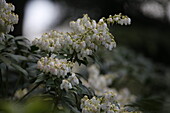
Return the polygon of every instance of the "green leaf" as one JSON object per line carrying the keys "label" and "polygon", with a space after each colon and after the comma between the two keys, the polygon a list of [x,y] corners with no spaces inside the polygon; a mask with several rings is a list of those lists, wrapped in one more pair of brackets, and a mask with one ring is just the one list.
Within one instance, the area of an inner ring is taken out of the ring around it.
{"label": "green leaf", "polygon": [[70,105],[69,103],[65,102],[66,105],[70,108],[73,113],[81,113],[77,108]]}
{"label": "green leaf", "polygon": [[0,45],[0,51],[5,48],[5,45],[1,44]]}
{"label": "green leaf", "polygon": [[79,73],[74,73],[80,77],[84,78],[87,82],[88,79],[88,76],[84,75],[86,74],[83,75]]}
{"label": "green leaf", "polygon": [[12,58],[16,61],[18,62],[22,61],[26,61],[27,59],[25,56],[17,55],[9,53],[7,53],[5,54]]}
{"label": "green leaf", "polygon": [[59,55],[55,56],[55,58],[62,59],[67,58],[63,55]]}
{"label": "green leaf", "polygon": [[68,103],[72,106],[76,106],[76,98],[74,94],[74,93],[69,92],[69,95],[67,92],[63,99],[63,101],[67,102]]}
{"label": "green leaf", "polygon": [[20,49],[20,51],[24,53],[29,53],[27,54],[31,53],[29,51],[24,49]]}
{"label": "green leaf", "polygon": [[26,40],[29,41],[28,39],[22,36],[18,36],[14,38],[15,40],[20,41]]}
{"label": "green leaf", "polygon": [[46,80],[46,78],[44,74],[45,73],[40,73],[42,74],[39,74],[35,82],[35,83],[39,83],[45,80]]}
{"label": "green leaf", "polygon": [[11,66],[15,68],[17,70],[21,72],[25,75],[28,76],[28,75],[27,71],[23,69],[23,68],[16,64],[12,63],[11,62]]}
{"label": "green leaf", "polygon": [[76,86],[78,94],[83,96],[84,95],[88,95],[90,97],[94,96],[94,91],[92,89],[88,88],[85,86],[81,84],[80,84]]}
{"label": "green leaf", "polygon": [[83,59],[85,60],[81,60],[77,58],[76,61],[77,61],[79,65],[84,64],[86,67],[88,63],[88,62],[86,58]]}
{"label": "green leaf", "polygon": [[31,49],[29,44],[23,41],[17,41],[16,43],[21,46],[23,46],[29,49],[30,50]]}
{"label": "green leaf", "polygon": [[99,56],[94,53],[92,53],[94,54],[88,57],[93,58],[91,59],[95,61],[95,63],[97,63],[101,68],[102,65],[99,60],[100,59]]}
{"label": "green leaf", "polygon": [[8,34],[4,36],[7,38],[8,42],[9,41],[15,38],[14,37],[14,36]]}
{"label": "green leaf", "polygon": [[7,58],[1,55],[0,56],[0,60],[6,64],[9,65],[11,64],[11,61]]}
{"label": "green leaf", "polygon": [[32,47],[31,45],[31,51],[33,52],[39,49],[37,46],[33,45]]}

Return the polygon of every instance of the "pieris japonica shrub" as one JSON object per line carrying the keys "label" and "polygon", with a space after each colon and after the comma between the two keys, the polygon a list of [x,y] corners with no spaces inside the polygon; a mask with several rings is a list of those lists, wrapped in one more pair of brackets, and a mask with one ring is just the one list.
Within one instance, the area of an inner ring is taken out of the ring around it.
{"label": "pieris japonica shrub", "polygon": [[[60,32],[53,30],[48,33],[43,34],[41,38],[37,38],[33,41],[33,45],[37,47],[42,51],[46,51],[47,55],[46,57],[42,57],[38,62],[38,69],[44,73],[36,81],[41,82],[46,85],[45,86],[48,91],[54,93],[56,97],[61,99],[65,95],[72,94],[72,91],[76,92],[75,97],[78,103],[83,104],[79,99],[83,98],[84,95],[89,98],[93,97],[96,94],[91,94],[91,92],[88,88],[84,89],[86,87],[81,84],[79,74],[74,73],[72,69],[75,63],[79,63],[80,66],[81,64],[88,65],[88,58],[92,58],[95,59],[93,54],[102,46],[107,49],[111,51],[115,46],[116,48],[116,43],[113,35],[109,31],[108,26],[112,24],[117,23],[123,25],[129,25],[132,21],[126,16],[120,15],[122,14],[111,16],[110,14],[109,18],[102,18],[97,22],[89,17],[86,13],[82,18],[80,18],[75,21],[70,21],[70,27],[72,30],[72,32]],[[118,104],[116,105],[112,102],[109,102],[113,104],[104,106],[116,106],[117,110],[113,109],[105,109],[104,111],[100,110],[101,105],[98,105],[98,110],[97,111],[91,108],[87,108],[87,106],[81,107],[79,105],[78,110],[79,110],[85,113],[92,112],[90,113],[101,112],[122,112],[126,109],[120,109]],[[68,102],[69,106],[73,107],[72,103]],[[83,91],[83,92],[79,90],[87,90],[88,92]],[[84,108],[88,109],[87,112]],[[46,79],[50,80],[50,85],[48,80]],[[59,92],[61,93],[59,96]],[[66,100],[66,102],[70,99]]]}
{"label": "pieris japonica shrub", "polygon": [[84,60],[87,56],[91,55],[96,51],[98,50],[99,46],[104,46],[106,49],[111,50],[114,48],[112,47],[116,47],[116,43],[114,39],[114,36],[109,32],[108,25],[115,23],[117,23],[123,25],[123,24],[127,25],[131,23],[131,19],[126,16],[122,16],[121,14],[112,16],[110,15],[108,19],[102,18],[98,21],[100,22],[96,22],[95,20],[90,19],[86,13],[81,19],[77,19],[77,21],[71,21],[70,24],[70,28],[71,28],[73,32],[68,33],[59,32],[54,30],[48,33],[46,33],[39,39],[35,39],[33,42],[33,44],[37,46],[42,50],[43,50],[57,54],[62,54],[71,55],[71,59],[72,61],[75,59]]}
{"label": "pieris japonica shrub", "polygon": [[[7,34],[15,28],[12,26],[18,22],[18,16],[12,12],[15,8],[12,4],[8,4],[5,0],[1,0],[0,3],[0,59],[0,65],[1,69],[0,76],[1,97],[11,98],[18,101],[23,102],[29,97],[36,95],[43,98],[41,100],[50,102],[49,112],[59,112],[90,113],[117,113],[136,112],[129,109],[125,109],[124,106],[120,105],[116,98],[115,92],[103,89],[102,95],[98,95],[97,92],[94,92],[95,88],[92,87],[90,88],[82,84],[81,80],[81,76],[79,73],[72,71],[76,63],[80,65],[86,65],[89,63],[88,59],[90,58],[95,59],[94,53],[102,47],[110,51],[117,46],[113,36],[109,30],[109,26],[114,24],[127,25],[131,25],[131,19],[128,17],[121,14],[116,15],[112,16],[111,14],[108,18],[102,18],[98,21],[93,20],[86,14],[81,18],[70,22],[70,27],[72,30],[72,32],[61,32],[54,30],[43,34],[40,38],[36,38],[30,45],[29,41],[22,37],[14,37]],[[12,76],[17,76],[13,82],[16,83],[13,88],[9,86],[11,82],[10,80]],[[8,74],[8,72],[14,72],[19,73],[19,76],[13,73]],[[17,112],[27,112],[23,109]],[[12,92],[8,89],[12,89]]]}

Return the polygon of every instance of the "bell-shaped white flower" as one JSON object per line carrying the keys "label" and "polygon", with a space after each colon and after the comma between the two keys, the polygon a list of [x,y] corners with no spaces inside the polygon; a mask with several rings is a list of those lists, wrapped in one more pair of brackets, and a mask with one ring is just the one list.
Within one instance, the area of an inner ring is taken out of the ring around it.
{"label": "bell-shaped white flower", "polygon": [[79,84],[79,81],[75,74],[76,73],[72,73],[72,74],[73,75],[69,76],[68,81],[72,83],[72,85],[75,85]]}
{"label": "bell-shaped white flower", "polygon": [[72,89],[72,85],[69,81],[64,79],[63,81],[62,79],[62,82],[60,86],[61,89],[65,89],[67,91],[70,89]]}

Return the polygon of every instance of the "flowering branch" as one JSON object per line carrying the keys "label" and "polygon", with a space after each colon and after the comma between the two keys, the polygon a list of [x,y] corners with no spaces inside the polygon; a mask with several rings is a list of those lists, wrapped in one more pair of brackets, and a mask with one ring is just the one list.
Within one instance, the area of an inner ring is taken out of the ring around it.
{"label": "flowering branch", "polygon": [[131,22],[130,18],[129,18],[126,16],[122,16],[121,14],[112,16],[110,15],[108,19],[103,18],[99,20],[98,24],[95,20],[90,19],[86,13],[83,17],[84,18],[80,18],[75,21],[71,21],[70,23],[70,27],[72,30],[72,32],[68,33],[59,32],[54,30],[48,33],[43,34],[41,38],[40,39],[36,38],[33,42],[33,44],[39,47],[39,48],[48,52],[68,54],[74,54],[72,53],[76,52],[76,57],[81,60],[82,60],[86,57],[93,54],[96,50],[97,51],[100,46],[104,46],[106,49],[111,50],[115,47],[116,47],[116,43],[114,39],[114,37],[109,31],[107,24],[113,23],[117,23],[123,25],[129,25]]}

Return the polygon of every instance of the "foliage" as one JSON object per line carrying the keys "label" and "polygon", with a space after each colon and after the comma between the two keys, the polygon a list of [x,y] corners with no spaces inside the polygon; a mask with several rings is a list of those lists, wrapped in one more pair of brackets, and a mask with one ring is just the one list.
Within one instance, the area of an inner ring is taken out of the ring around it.
{"label": "foliage", "polygon": [[[109,58],[106,51],[98,51],[104,48],[111,51],[116,45],[114,37],[110,32],[108,26],[115,24],[128,25],[131,23],[131,19],[121,14],[110,16],[107,18],[102,18],[97,22],[89,17],[87,14],[75,21],[71,21],[70,26],[73,32],[59,32],[54,30],[44,34],[39,39],[35,39],[31,44],[25,37],[14,37],[8,34],[6,34],[13,30],[13,24],[16,24],[18,20],[16,15],[12,13],[15,18],[11,23],[10,17],[6,19],[2,16],[0,16],[1,21],[0,40],[0,93],[0,98],[5,99],[0,101],[0,112],[5,113],[47,113],[45,112],[54,113],[98,113],[102,112],[113,113],[124,113],[129,112],[136,113],[141,112],[135,107],[137,106],[143,111],[150,111],[155,108],[150,107],[149,101],[157,104],[161,104],[158,100],[150,99],[142,99],[133,104],[125,106],[127,103],[120,104],[115,95],[114,89],[110,90],[107,86],[115,87],[119,90],[126,85],[133,93],[145,96],[148,94],[140,94],[144,91],[150,90],[152,88],[143,88],[140,93],[138,89],[133,90],[132,84],[130,80],[138,84],[137,87],[141,87],[141,84],[145,86],[151,78],[154,78],[157,74],[152,63],[140,57],[135,60],[136,56],[131,51],[122,49],[114,51],[114,55]],[[116,77],[111,84],[104,84],[103,91],[101,95],[96,94],[96,89],[101,90],[101,87],[88,87],[81,82],[81,78],[84,77],[90,84],[90,79],[92,78],[91,82],[94,86],[98,84],[106,82],[104,77],[98,77],[99,73],[98,71],[96,77],[93,72],[93,77],[85,77],[78,73],[73,71],[75,64],[83,65],[87,66],[91,60],[99,63],[101,67],[101,73],[107,74],[105,73],[115,72]],[[8,4],[3,0],[0,5],[4,6],[5,5],[10,6],[9,8],[0,7],[3,14],[9,14],[15,9]],[[94,81],[98,79],[95,83]]]}
{"label": "foliage", "polygon": [[[17,86],[18,83],[19,85],[19,81],[16,83],[17,80],[17,79],[20,80],[16,77],[18,77],[23,80],[27,80],[26,79],[28,76],[28,72],[23,68],[26,67],[26,63],[29,59],[27,57],[29,53],[30,48],[29,43],[29,42],[26,38],[22,37],[14,37],[10,35],[5,35],[3,40],[4,41],[0,43],[1,48],[0,51],[0,61],[1,71],[0,75],[1,79],[1,87],[0,89],[2,93],[1,92],[0,96],[12,96],[15,91],[17,87],[16,85],[15,87],[15,82]],[[8,90],[9,87],[11,89],[9,93],[7,90]],[[6,89],[6,93],[5,95],[5,91]],[[18,74],[20,75],[17,75]]]}

